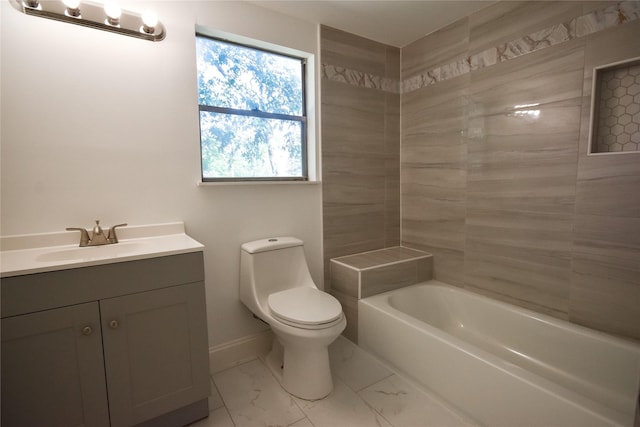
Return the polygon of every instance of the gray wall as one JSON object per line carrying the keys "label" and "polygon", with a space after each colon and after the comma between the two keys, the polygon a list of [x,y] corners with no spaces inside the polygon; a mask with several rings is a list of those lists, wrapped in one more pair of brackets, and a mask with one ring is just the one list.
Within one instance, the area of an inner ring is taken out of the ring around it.
{"label": "gray wall", "polygon": [[[640,2],[602,2],[500,2],[408,45],[401,50],[401,201],[401,244],[434,253],[434,278],[496,298],[607,332],[640,339],[640,159],[639,153],[587,156],[592,76],[592,67],[640,56]],[[322,36],[322,62],[345,66],[349,80],[325,72],[322,91],[324,196],[323,205],[325,265],[337,246],[356,252],[389,245],[382,237],[388,232],[381,221],[358,220],[353,201],[366,194],[386,194],[382,179],[366,181],[368,176],[382,177],[382,169],[364,161],[368,141],[381,139],[380,121],[361,122],[361,135],[346,119],[346,111],[364,112],[382,118],[381,103],[373,104],[363,96],[392,96],[394,88],[389,80],[371,88],[360,83],[358,71],[389,77],[345,58],[364,54],[363,41],[343,36],[341,55],[327,56],[336,46],[324,30]],[[376,237],[367,245],[344,245],[342,232],[353,232],[347,224],[357,225]],[[357,175],[362,189],[354,185],[352,197],[331,197],[331,190],[348,186]],[[343,230],[331,226],[339,210],[353,214]],[[349,149],[353,162],[338,155]],[[337,163],[342,167],[331,173]]]}

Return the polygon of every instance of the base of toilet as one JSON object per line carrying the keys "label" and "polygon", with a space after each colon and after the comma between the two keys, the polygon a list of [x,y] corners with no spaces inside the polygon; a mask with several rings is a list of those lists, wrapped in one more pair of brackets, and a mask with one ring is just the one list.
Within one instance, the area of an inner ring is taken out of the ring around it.
{"label": "base of toilet", "polygon": [[280,384],[287,392],[299,398],[307,400],[318,400],[327,396],[333,390],[333,385],[329,359],[328,348],[320,349],[316,348],[308,351],[299,348],[290,350],[284,348],[276,336],[274,337],[272,349],[266,358],[265,362]]}

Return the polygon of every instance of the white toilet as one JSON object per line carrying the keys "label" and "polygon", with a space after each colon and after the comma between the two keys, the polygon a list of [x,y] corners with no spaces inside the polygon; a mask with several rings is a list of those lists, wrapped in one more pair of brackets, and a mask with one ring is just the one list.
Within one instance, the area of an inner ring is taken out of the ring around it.
{"label": "white toilet", "polygon": [[270,325],[275,335],[272,349],[265,362],[278,379],[284,389],[295,396],[309,400],[321,399],[329,394],[333,387],[329,362],[328,347],[346,327],[346,320],[339,302],[332,296],[318,289],[311,278],[306,261],[302,241],[292,237],[279,237],[245,243],[241,246],[240,299],[254,314]]}

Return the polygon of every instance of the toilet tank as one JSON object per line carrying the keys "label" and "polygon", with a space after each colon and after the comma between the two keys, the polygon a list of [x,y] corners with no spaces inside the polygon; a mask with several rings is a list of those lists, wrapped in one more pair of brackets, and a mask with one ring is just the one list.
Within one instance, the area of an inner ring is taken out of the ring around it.
{"label": "toilet tank", "polygon": [[241,247],[240,292],[240,299],[255,314],[266,310],[267,299],[270,294],[284,290],[303,286],[316,287],[311,277],[305,257],[302,240],[291,237],[278,237],[245,243]]}

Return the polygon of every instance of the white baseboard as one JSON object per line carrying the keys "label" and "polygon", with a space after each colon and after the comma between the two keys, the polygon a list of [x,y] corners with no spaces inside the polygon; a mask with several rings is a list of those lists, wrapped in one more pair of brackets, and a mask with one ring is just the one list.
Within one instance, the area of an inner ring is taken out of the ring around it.
{"label": "white baseboard", "polygon": [[270,351],[273,338],[272,330],[268,330],[254,334],[212,347],[209,350],[210,373],[213,374],[245,362],[265,355]]}

